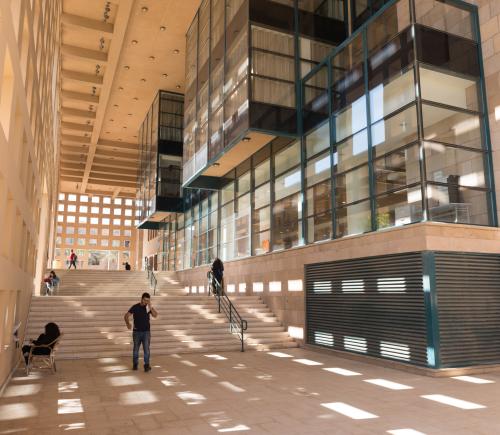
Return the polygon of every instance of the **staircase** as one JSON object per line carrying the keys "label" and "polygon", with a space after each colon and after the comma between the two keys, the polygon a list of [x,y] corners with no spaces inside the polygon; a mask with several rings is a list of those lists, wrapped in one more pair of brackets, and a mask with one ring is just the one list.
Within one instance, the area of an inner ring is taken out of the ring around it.
{"label": "staircase", "polygon": [[[109,293],[112,284],[106,280],[105,292],[97,281],[93,283],[78,281],[79,271],[71,271],[63,276],[63,285],[58,293],[66,296],[33,297],[31,307],[26,338],[36,338],[43,330],[44,325],[50,321],[57,323],[64,334],[58,353],[58,358],[87,358],[132,356],[131,331],[127,330],[123,317],[127,310],[135,303],[139,302],[140,294],[145,287],[136,287],[135,274],[126,277],[128,283],[133,282],[133,288],[129,288],[121,281],[116,283],[119,289],[115,296],[101,296]],[[227,321],[223,314],[218,313],[214,298],[207,296],[169,296],[152,297],[153,304],[159,314],[158,318],[151,321],[152,329],[151,351],[153,355],[179,353],[229,351],[239,351],[241,345],[238,338],[229,333]],[[297,347],[280,322],[258,296],[235,296],[231,299],[244,319],[248,321],[248,329],[245,334],[245,350],[264,350]],[[68,282],[85,284],[72,289]],[[82,296],[87,291],[100,296]],[[132,272],[105,272],[112,274],[129,274]],[[166,282],[171,285],[176,289],[173,282]]]}
{"label": "staircase", "polygon": [[[134,296],[138,299],[142,293],[150,291],[149,283],[146,271],[114,271],[92,270],[76,269],[78,270],[57,270],[56,273],[61,280],[59,287],[55,295],[64,296]],[[161,272],[157,274],[158,285],[157,283],[156,295],[184,295],[186,292],[177,279],[175,272]]]}

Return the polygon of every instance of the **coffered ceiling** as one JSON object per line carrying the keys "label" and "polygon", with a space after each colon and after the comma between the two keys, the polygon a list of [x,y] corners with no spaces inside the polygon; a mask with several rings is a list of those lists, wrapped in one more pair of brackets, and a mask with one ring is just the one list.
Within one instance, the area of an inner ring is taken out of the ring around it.
{"label": "coffered ceiling", "polygon": [[60,189],[65,192],[102,193],[124,196],[135,195],[139,154],[137,137],[139,128],[158,90],[162,89],[184,93],[185,33],[199,5],[199,0],[117,0],[110,2],[103,0],[63,0],[61,59],[61,118]]}

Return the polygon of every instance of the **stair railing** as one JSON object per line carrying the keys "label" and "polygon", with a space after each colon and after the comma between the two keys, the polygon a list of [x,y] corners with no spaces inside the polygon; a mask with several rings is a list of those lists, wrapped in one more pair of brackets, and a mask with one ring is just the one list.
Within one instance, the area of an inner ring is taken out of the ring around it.
{"label": "stair railing", "polygon": [[247,321],[242,318],[227,295],[223,294],[222,284],[217,280],[211,270],[207,274],[209,294],[210,294],[210,289],[216,299],[219,313],[224,313],[229,322],[230,333],[237,335],[241,342],[241,352],[244,352],[244,333],[247,329]]}
{"label": "stair railing", "polygon": [[154,296],[156,294],[157,280],[152,267],[147,263],[146,262],[146,267],[147,273],[150,289],[153,293]]}

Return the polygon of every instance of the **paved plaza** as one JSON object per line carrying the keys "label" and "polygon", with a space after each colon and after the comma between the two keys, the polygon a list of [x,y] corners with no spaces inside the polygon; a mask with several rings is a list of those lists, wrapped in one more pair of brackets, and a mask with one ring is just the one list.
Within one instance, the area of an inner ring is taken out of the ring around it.
{"label": "paved plaza", "polygon": [[292,349],[285,352],[235,352],[210,355],[190,354],[153,357],[153,372],[131,371],[129,360],[114,358],[90,360],[61,361],[56,375],[41,371],[25,377],[20,370],[11,381],[0,401],[0,434],[24,433],[29,434],[78,433],[107,434],[201,434],[224,433],[279,434],[380,434],[387,433],[400,435],[435,434],[494,434],[500,432],[500,373],[458,378],[432,378],[376,366],[302,349]]}

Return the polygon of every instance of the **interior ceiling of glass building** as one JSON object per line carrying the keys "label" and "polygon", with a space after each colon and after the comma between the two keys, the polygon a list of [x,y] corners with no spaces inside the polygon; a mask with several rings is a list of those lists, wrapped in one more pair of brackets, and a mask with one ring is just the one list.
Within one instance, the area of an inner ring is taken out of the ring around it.
{"label": "interior ceiling of glass building", "polygon": [[61,44],[61,118],[60,191],[87,193],[102,193],[131,196],[135,195],[139,153],[137,132],[158,89],[183,93],[184,86],[185,33],[199,5],[199,0],[145,2],[129,0],[110,1],[100,0],[63,0]]}

